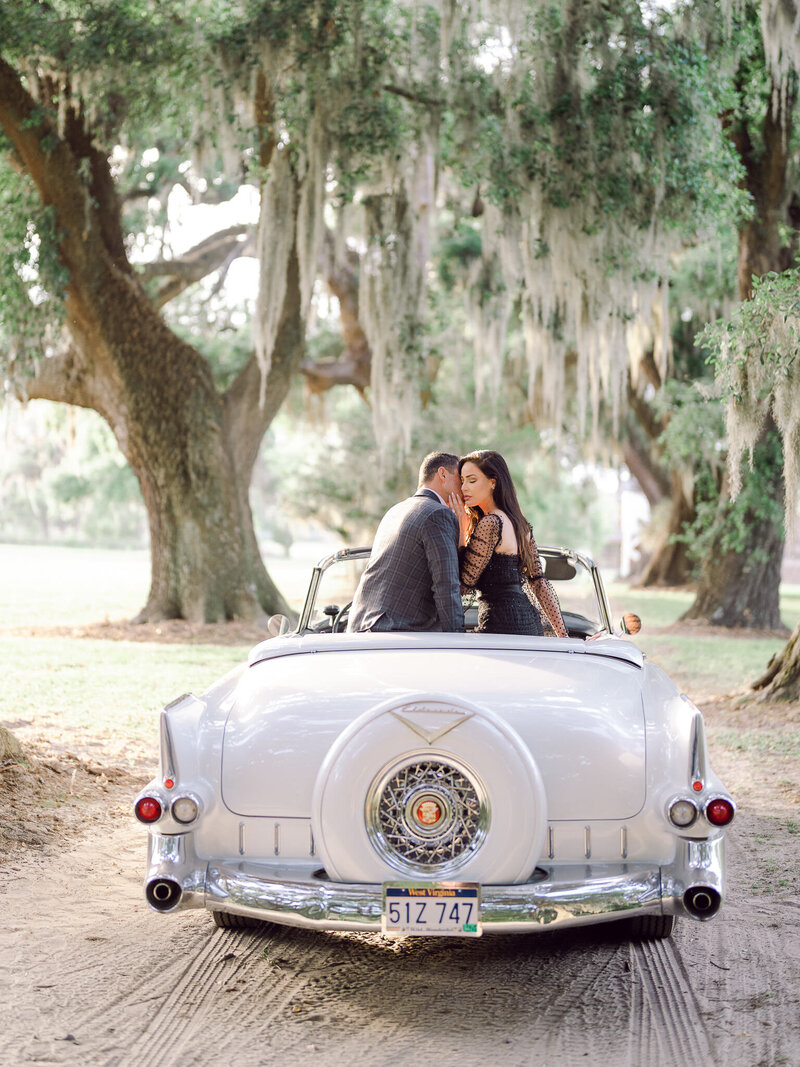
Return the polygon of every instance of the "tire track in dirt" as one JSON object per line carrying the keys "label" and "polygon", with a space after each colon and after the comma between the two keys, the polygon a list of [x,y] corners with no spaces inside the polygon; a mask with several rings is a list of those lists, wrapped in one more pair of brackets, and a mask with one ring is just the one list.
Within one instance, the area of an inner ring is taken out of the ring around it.
{"label": "tire track in dirt", "polygon": [[[316,935],[320,952],[311,953],[308,942],[315,937],[304,931],[265,925],[264,931],[215,930],[174,985],[147,1026],[122,1057],[109,1061],[109,1067],[125,1067],[133,1062],[138,1067],[166,1067],[193,1062],[199,1050],[211,1044],[223,1046],[234,1025],[243,1038],[235,1056],[239,1064],[275,1062],[306,1035],[293,1032],[292,1023],[322,1020],[309,1014],[311,984],[337,965],[338,946],[323,935]],[[305,966],[309,955],[317,955],[312,967]],[[292,1008],[298,1008],[303,1018],[296,1018]]]}
{"label": "tire track in dirt", "polygon": [[631,1064],[683,1064],[690,1067],[717,1063],[689,977],[671,940],[635,943],[630,944],[630,964],[634,979],[630,1004]]}
{"label": "tire track in dirt", "polygon": [[160,1065],[164,1067],[181,1059],[187,1047],[196,1043],[197,1031],[206,1027],[205,1014],[209,1002],[240,980],[253,957],[261,951],[257,940],[244,931],[238,932],[218,930],[192,959],[140,1036],[123,1055],[110,1061],[109,1067],[133,1063],[141,1067]]}

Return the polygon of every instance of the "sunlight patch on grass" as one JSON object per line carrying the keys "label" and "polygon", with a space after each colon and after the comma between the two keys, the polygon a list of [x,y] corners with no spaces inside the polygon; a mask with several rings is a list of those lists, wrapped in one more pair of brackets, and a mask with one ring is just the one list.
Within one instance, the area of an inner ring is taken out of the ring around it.
{"label": "sunlight patch on grass", "polygon": [[146,602],[150,575],[149,553],[145,551],[78,548],[54,546],[31,546],[0,544],[0,619],[3,627],[77,625],[134,617]]}
{"label": "sunlight patch on grass", "polygon": [[612,582],[607,589],[612,607],[612,616],[616,624],[624,612],[632,612],[639,615],[642,620],[643,628],[652,627],[662,627],[674,624],[690,606],[694,598],[693,592],[689,590],[648,590],[633,589],[623,582]]}

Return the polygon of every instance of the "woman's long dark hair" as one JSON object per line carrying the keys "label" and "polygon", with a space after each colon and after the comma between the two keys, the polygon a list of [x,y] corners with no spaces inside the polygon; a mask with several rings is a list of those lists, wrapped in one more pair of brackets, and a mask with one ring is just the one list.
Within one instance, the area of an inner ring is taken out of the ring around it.
{"label": "woman's long dark hair", "polygon": [[[459,461],[459,476],[465,463],[474,463],[487,478],[495,480],[493,498],[496,506],[508,516],[514,529],[523,572],[530,577],[534,577],[535,560],[530,525],[521,510],[508,466],[502,455],[492,450],[479,450],[462,457]],[[467,540],[471,537],[475,527],[484,513],[480,507],[468,508],[470,519]]]}

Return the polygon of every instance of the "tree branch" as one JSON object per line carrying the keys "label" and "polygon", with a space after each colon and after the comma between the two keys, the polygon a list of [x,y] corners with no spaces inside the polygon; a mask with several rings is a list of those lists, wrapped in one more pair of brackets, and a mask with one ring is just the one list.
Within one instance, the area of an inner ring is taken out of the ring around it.
{"label": "tree branch", "polygon": [[[110,256],[119,267],[119,249],[121,241],[107,245],[109,226],[104,226],[96,206],[91,204],[80,170],[80,158],[67,141],[59,135],[52,121],[35,102],[24,86],[17,72],[0,56],[0,125],[37,188],[43,205],[55,208],[60,236],[60,255],[71,276],[91,273],[101,259]],[[98,168],[98,159],[84,156],[90,161],[91,185],[101,205],[107,205],[107,189]]]}
{"label": "tree branch", "polygon": [[172,279],[159,288],[155,301],[158,307],[162,307],[186,288],[220,268],[225,271],[237,257],[254,254],[254,236],[250,227],[242,225],[225,229],[203,240],[180,257],[143,264],[136,270],[140,278],[147,279],[165,277]]}
{"label": "tree branch", "polygon": [[419,94],[400,86],[391,84],[384,84],[382,87],[384,91],[429,108],[441,108],[443,105],[443,100],[432,98]]}
{"label": "tree branch", "polygon": [[319,394],[339,385],[353,385],[363,395],[371,380],[371,349],[359,320],[358,277],[359,258],[356,252],[348,249],[345,259],[337,261],[335,243],[331,231],[326,231],[323,249],[323,269],[329,289],[339,302],[341,330],[346,347],[338,359],[321,361],[304,360],[300,365],[300,371],[304,374],[307,385],[312,393]]}
{"label": "tree branch", "polygon": [[102,411],[95,375],[95,368],[82,360],[78,351],[72,344],[65,342],[65,347],[54,355],[40,358],[36,364],[34,376],[14,384],[14,392],[17,398],[24,402],[35,399],[41,399]]}

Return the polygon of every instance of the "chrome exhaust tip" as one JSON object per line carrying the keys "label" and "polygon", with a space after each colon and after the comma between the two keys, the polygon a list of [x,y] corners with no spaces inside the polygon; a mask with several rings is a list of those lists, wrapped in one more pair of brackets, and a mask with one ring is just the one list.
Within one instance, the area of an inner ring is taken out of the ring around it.
{"label": "chrome exhaust tip", "polygon": [[692,917],[702,920],[710,919],[719,911],[722,901],[720,892],[711,886],[693,886],[686,891],[683,898],[684,905],[687,911]]}
{"label": "chrome exhaust tip", "polygon": [[177,906],[182,896],[182,890],[178,883],[170,879],[159,878],[152,881],[146,886],[146,898],[150,906],[154,909],[161,912],[169,911]]}

